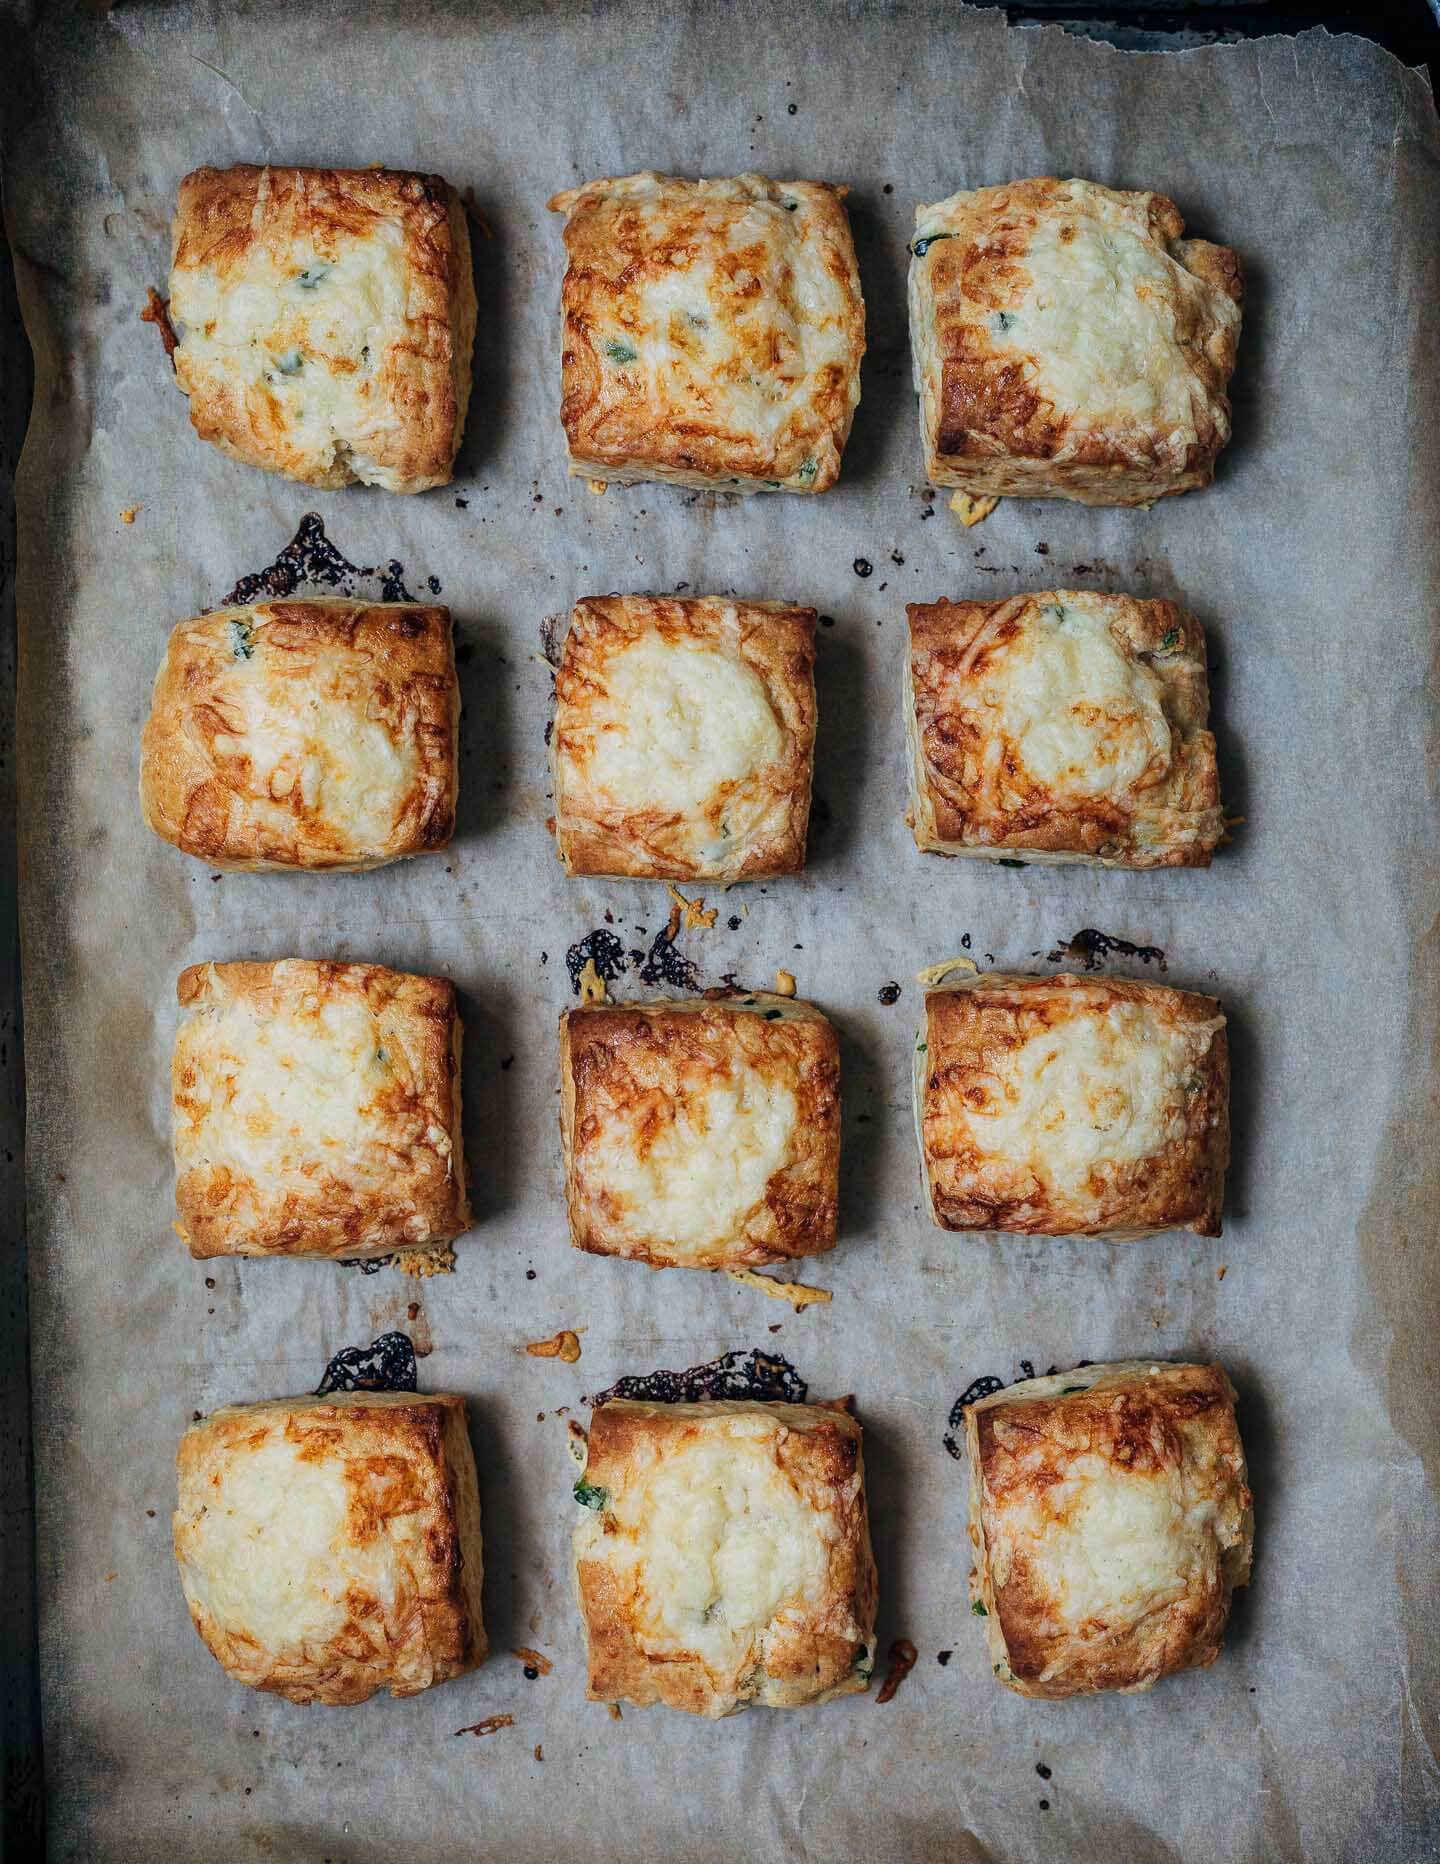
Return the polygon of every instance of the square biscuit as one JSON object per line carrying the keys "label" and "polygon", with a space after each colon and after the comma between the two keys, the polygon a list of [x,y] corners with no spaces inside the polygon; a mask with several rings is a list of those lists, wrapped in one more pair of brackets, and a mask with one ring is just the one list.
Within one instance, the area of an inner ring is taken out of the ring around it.
{"label": "square biscuit", "polygon": [[1222,1648],[1233,1590],[1250,1577],[1254,1521],[1245,1458],[1235,1418],[1235,1394],[1222,1367],[1134,1361],[1092,1366],[1018,1383],[968,1406],[965,1425],[970,1479],[971,1609],[984,1623],[993,1673],[1019,1695],[1056,1699],[1103,1690],[1140,1692],[1171,1673],[1212,1663]]}
{"label": "square biscuit", "polygon": [[401,1392],[354,1393],[272,1400],[220,1409],[187,1429],[178,1449],[178,1505],[173,1521],[175,1554],[194,1625],[210,1652],[235,1681],[301,1703],[356,1704],[387,1687],[394,1697],[410,1696],[476,1668],[488,1653],[482,1614],[482,1541],[476,1474],[462,1397]]}
{"label": "square biscuit", "polygon": [[183,851],[221,869],[363,869],[448,845],[455,822],[459,699],[449,612],[446,608],[325,600],[270,602],[222,610],[182,622],[172,632],[142,739],[140,794],[146,826]]}
{"label": "square biscuit", "polygon": [[707,598],[613,596],[583,600],[574,609],[556,678],[556,709],[551,744],[556,843],[567,873],[726,882],[797,871],[805,864],[817,714],[814,681],[816,611],[780,603]]}
{"label": "square biscuit", "polygon": [[859,370],[865,347],[865,316],[843,188],[815,182],[778,182],[759,175],[700,181],[643,173],[595,181],[555,196],[548,205],[564,215],[567,264],[562,290],[562,418],[573,474],[600,482],[655,481],[748,493],[764,490],[822,492],[835,482],[860,391]]}
{"label": "square biscuit", "polygon": [[1204,1236],[1219,1235],[1229,1143],[1229,1069],[1224,1016],[1215,999],[1159,985],[1119,978],[1023,977],[991,972],[929,990],[915,1058],[915,1099],[926,1194],[935,1223],[948,1230],[1098,1236],[1122,1242],[1182,1227]]}
{"label": "square biscuit", "polygon": [[588,1694],[591,1700],[665,1705],[716,1719],[757,1704],[788,1709],[866,1690],[873,1666],[877,1585],[866,1511],[861,1426],[845,1407],[732,1401],[659,1404],[616,1399],[593,1411],[584,1476],[574,1492],[584,1511],[574,1536],[577,1583],[588,1648]]}
{"label": "square biscuit", "polygon": [[171,1063],[178,1230],[193,1256],[274,1255],[356,1258],[451,1241],[470,1226],[461,1132],[460,1025],[453,985],[446,979],[397,973],[382,966],[293,960],[192,965],[179,976],[177,994],[182,1013]]}
{"label": "square biscuit", "polygon": [[1061,590],[1012,597],[999,602],[951,601],[909,605],[906,713],[912,761],[911,827],[922,851],[997,859],[1023,852],[1027,861],[1119,867],[1207,866],[1224,832],[1213,734],[1209,731],[1206,641],[1199,623],[1171,602]]}
{"label": "square biscuit", "polygon": [[571,1243],[592,1253],[625,1257],[657,1267],[754,1267],[829,1251],[836,1239],[840,1131],[839,1060],[836,1031],[816,1008],[794,999],[758,993],[741,999],[588,1006],[566,1012],[561,1019],[561,1121]]}
{"label": "square biscuit", "polygon": [[1041,178],[967,191],[917,209],[909,284],[912,346],[927,476],[977,496],[1059,497],[1097,505],[1138,505],[1209,484],[1231,427],[1227,386],[1235,364],[1243,280],[1237,255],[1228,248],[1182,236],[1185,225],[1174,203],[1161,194],[1119,192],[1087,181]]}
{"label": "square biscuit", "polygon": [[465,211],[453,188],[440,177],[384,169],[344,170],[241,165],[223,170],[200,168],[182,180],[174,223],[169,311],[183,332],[172,360],[197,433],[238,460],[310,485],[332,489],[359,482],[409,494],[450,482],[469,400],[476,309]]}

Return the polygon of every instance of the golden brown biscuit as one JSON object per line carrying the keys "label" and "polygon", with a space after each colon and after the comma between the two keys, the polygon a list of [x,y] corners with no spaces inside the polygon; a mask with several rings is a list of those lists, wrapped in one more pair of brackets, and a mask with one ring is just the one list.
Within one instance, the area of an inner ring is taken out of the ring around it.
{"label": "golden brown biscuit", "polygon": [[291,960],[268,963],[200,964],[182,971],[176,989],[183,1014],[174,1049],[172,1083],[179,1232],[195,1258],[227,1254],[362,1257],[453,1239],[470,1226],[461,1136],[460,1025],[453,985],[446,979],[403,974],[375,965]]}
{"label": "golden brown biscuit", "polygon": [[574,1537],[577,1581],[589,1652],[588,1697],[645,1706],[657,1702],[716,1719],[750,1706],[796,1707],[867,1689],[873,1663],[877,1584],[867,1520],[860,1424],[842,1407],[726,1401],[668,1404],[613,1400],[593,1412],[585,1474],[574,1493],[585,1511]]}
{"label": "golden brown biscuit", "polygon": [[984,1621],[994,1674],[1025,1697],[1059,1698],[1102,1690],[1141,1691],[1173,1672],[1212,1663],[1222,1648],[1233,1589],[1249,1581],[1253,1533],[1251,1497],[1229,1380],[1221,1367],[1136,1361],[1088,1367],[1019,1383],[968,1406],[965,1427],[970,1462],[971,1610]]}
{"label": "golden brown biscuit", "polygon": [[643,173],[596,181],[554,196],[549,207],[566,215],[567,268],[563,285],[562,416],[573,474],[597,481],[653,481],[736,490],[824,491],[835,482],[858,396],[866,323],[843,188],[815,182],[780,183],[755,174],[703,182]]}
{"label": "golden brown biscuit", "polygon": [[1128,1241],[1175,1227],[1218,1236],[1229,1147],[1229,1069],[1224,1016],[1214,999],[1163,986],[1118,978],[1022,977],[988,972],[929,991],[915,1059],[915,1096],[924,1178],[933,1219],[944,1229],[1095,1236]]}
{"label": "golden brown biscuit", "polygon": [[927,475],[937,484],[959,486],[971,494],[1066,498],[1089,504],[1135,505],[1207,485],[1230,430],[1229,384],[1240,330],[1241,270],[1234,251],[1182,236],[1184,223],[1173,202],[1159,194],[1118,192],[1086,181],[1040,178],[955,194],[917,211],[910,275],[911,334]]}
{"label": "golden brown biscuit", "polygon": [[612,595],[581,601],[574,610],[556,680],[557,703],[551,749],[557,848],[568,873],[686,880],[736,880],[799,870],[804,865],[810,806],[816,711],[814,680],[815,610],[778,603]]}
{"label": "golden brown biscuit", "polygon": [[360,482],[410,494],[449,482],[468,404],[476,310],[465,209],[441,177],[381,169],[349,170],[243,166],[198,169],[182,181],[173,231],[170,316],[184,330],[173,361],[197,434],[242,461],[311,485],[333,488]]}
{"label": "golden brown biscuit", "polygon": [[997,859],[1022,850],[1029,861],[1124,867],[1207,866],[1223,833],[1214,739],[1209,730],[1205,639],[1200,624],[1173,603],[1064,590],[1016,596],[994,603],[967,601],[908,605],[911,641],[907,662],[906,713],[912,760],[911,827],[922,850]]}
{"label": "golden brown biscuit", "polygon": [[476,1668],[488,1654],[481,1605],[483,1571],[479,1499],[463,1399],[453,1394],[355,1393],[272,1400],[220,1409],[187,1429],[178,1451],[179,1498],[174,1520],[175,1553],[193,1621],[207,1648],[234,1680],[299,1703],[354,1704],[387,1687],[395,1697],[410,1696]]}
{"label": "golden brown biscuit", "polygon": [[361,869],[447,845],[453,832],[457,789],[458,692],[449,614],[446,608],[328,600],[271,602],[224,610],[183,622],[172,632],[142,739],[140,800],[147,827],[180,849],[220,868]]}
{"label": "golden brown biscuit", "polygon": [[758,992],[728,1001],[680,1001],[578,1008],[561,1017],[561,1121],[571,1242],[580,1249],[643,1261],[653,1267],[749,1267],[829,1251],[836,1236],[840,1125],[838,1045],[834,1029],[813,1005]]}

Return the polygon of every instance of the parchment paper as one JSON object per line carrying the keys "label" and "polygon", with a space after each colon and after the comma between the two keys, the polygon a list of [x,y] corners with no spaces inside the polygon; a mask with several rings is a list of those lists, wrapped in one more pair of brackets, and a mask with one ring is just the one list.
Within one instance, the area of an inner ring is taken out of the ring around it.
{"label": "parchment paper", "polygon": [[[7,133],[7,207],[39,383],[19,492],[24,951],[45,1730],[54,1856],[66,1859],[1155,1859],[1415,1859],[1436,1851],[1435,700],[1431,679],[1440,573],[1440,136],[1424,85],[1367,43],[1322,36],[1141,56],[945,6],[362,5],[121,6],[103,18],[55,13],[23,34]],[[577,1256],[566,1244],[556,1123],[555,1017],[568,998],[564,951],[612,910],[622,928],[661,926],[662,888],[564,879],[548,843],[540,623],[583,593],[683,588],[801,597],[822,610],[817,826],[805,875],[728,894],[716,929],[684,940],[706,983],[791,971],[842,1030],[845,1116],[841,1246],[805,1269],[835,1300],[800,1317],[730,1282]],[[705,1723],[587,1704],[568,1558],[572,1475],[557,1413],[615,1378],[758,1344],[787,1354],[819,1397],[852,1390],[866,1424],[883,1641],[910,1636],[921,1657],[896,1698]],[[1011,502],[969,533],[921,483],[902,302],[912,204],[967,186],[1047,171],[1169,191],[1194,229],[1238,246],[1250,279],[1231,445],[1215,489],[1139,512]],[[193,165],[263,159],[434,168],[470,189],[492,237],[477,239],[478,375],[457,485],[423,498],[315,493],[229,462],[194,438],[154,333],[136,320],[146,284],[163,283],[176,182]],[[314,1387],[331,1353],[397,1326],[433,1340],[422,1383],[467,1393],[482,1482],[493,1659],[477,1675],[407,1702],[308,1712],[231,1685],[190,1630],[169,1553],[174,1444],[196,1410]],[[557,412],[558,187],[647,165],[687,173],[767,172],[848,180],[871,328],[862,406],[836,492],[738,503],[647,487],[595,496],[565,475]],[[453,851],[364,877],[217,877],[146,835],[134,799],[138,734],[167,630],[272,557],[312,508],[355,562],[400,558],[417,595],[436,577],[465,647],[463,803]],[[1141,1697],[1030,1704],[995,1686],[965,1600],[964,1480],[941,1443],[949,1405],[976,1374],[1139,1354],[1220,1357],[1239,1386],[1258,1511],[1257,1566],[1222,1661]],[[455,976],[468,1018],[465,1125],[480,1215],[452,1277],[420,1282],[311,1263],[190,1262],[172,1234],[166,1073],[178,969],[204,957],[357,957]],[[921,965],[953,954],[1044,973],[1058,941],[1091,926],[1165,949],[1169,982],[1216,991],[1231,1012],[1236,1153],[1224,1239],[1108,1244],[967,1240],[933,1230],[920,1208],[907,1080]],[[904,601],[1063,585],[1178,597],[1210,628],[1226,803],[1246,821],[1211,872],[1139,875],[927,861],[908,837],[899,685]],[[576,1366],[525,1357],[524,1342],[584,1327]],[[453,1731],[499,1711],[515,1725],[480,1741]],[[536,1682],[508,1652],[523,1643],[555,1661]]]}

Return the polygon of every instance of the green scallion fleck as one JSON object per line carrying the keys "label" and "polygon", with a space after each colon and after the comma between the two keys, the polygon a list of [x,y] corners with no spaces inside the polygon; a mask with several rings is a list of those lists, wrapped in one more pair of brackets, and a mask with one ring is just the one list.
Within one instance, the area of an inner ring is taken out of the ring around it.
{"label": "green scallion fleck", "polygon": [[577,1503],[596,1512],[603,1511],[609,1500],[609,1492],[605,1488],[591,1484],[583,1477],[574,1486],[573,1494]]}
{"label": "green scallion fleck", "polygon": [[917,258],[925,256],[931,246],[939,241],[951,238],[953,234],[949,232],[939,232],[922,236],[914,241],[911,248],[912,254]]}
{"label": "green scallion fleck", "polygon": [[982,1601],[977,1599],[972,1602],[971,1609],[973,1615],[982,1618],[988,1617],[988,1612],[986,1607]]}
{"label": "green scallion fleck", "polygon": [[229,624],[232,647],[232,657],[237,660],[248,660],[253,657],[254,649],[251,625],[247,621],[231,620]]}
{"label": "green scallion fleck", "polygon": [[610,359],[620,365],[632,363],[637,360],[637,351],[628,343],[618,339],[609,341],[605,344],[605,352]]}

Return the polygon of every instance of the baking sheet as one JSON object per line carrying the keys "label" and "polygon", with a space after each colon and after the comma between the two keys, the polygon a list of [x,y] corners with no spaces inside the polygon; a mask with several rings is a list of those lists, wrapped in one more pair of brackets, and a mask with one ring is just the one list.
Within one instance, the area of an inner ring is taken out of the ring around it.
{"label": "baking sheet", "polygon": [[[20,484],[20,759],[42,1658],[52,1854],[61,1859],[706,1859],[746,1852],[803,1859],[1411,1859],[1435,1854],[1436,846],[1434,644],[1440,581],[1440,135],[1424,85],[1367,43],[1323,36],[1137,56],[945,5],[400,7],[132,6],[23,23],[7,127],[6,205],[39,380]],[[716,929],[682,939],[704,982],[791,970],[842,1031],[845,1121],[840,1248],[805,1269],[835,1300],[799,1316],[721,1278],[657,1273],[568,1251],[555,1123],[555,1016],[569,998],[565,950],[612,912],[641,948],[665,920],[662,888],[564,879],[548,845],[540,624],[586,592],[684,587],[813,601],[822,612],[816,830],[805,875],[727,894]],[[568,1566],[571,1475],[559,1413],[615,1378],[757,1344],[787,1355],[819,1398],[852,1389],[866,1425],[883,1641],[910,1636],[920,1661],[897,1695],[718,1724],[587,1704]],[[1238,246],[1250,277],[1232,444],[1214,490],[1132,513],[1010,502],[969,533],[921,483],[902,302],[911,206],[963,186],[1045,171],[1168,190],[1196,230]],[[398,1326],[431,1343],[421,1383],[466,1392],[482,1479],[492,1660],[476,1675],[408,1702],[308,1712],[230,1685],[190,1631],[168,1549],[174,1441],[197,1409],[313,1387],[332,1352]],[[456,486],[418,499],[312,492],[234,465],[194,439],[140,302],[164,273],[175,183],[191,166],[266,159],[436,168],[475,195],[478,377]],[[840,487],[824,498],[735,501],[645,486],[596,497],[564,474],[557,405],[558,187],[643,166],[714,175],[752,168],[848,181],[871,328],[861,404]],[[460,836],[448,854],[361,877],[215,876],[146,835],[133,802],[138,734],[167,629],[273,557],[311,509],[354,562],[399,558],[417,595],[435,578],[456,615],[466,699]],[[1221,1357],[1239,1386],[1259,1517],[1257,1569],[1221,1662],[1141,1697],[1029,1704],[995,1687],[965,1602],[964,1480],[942,1443],[949,1406],[976,1375],[1139,1354]],[[175,973],[198,958],[356,956],[454,976],[467,1012],[466,1127],[479,1216],[453,1276],[422,1282],[319,1264],[188,1260],[171,1232],[166,1080]],[[932,1230],[920,1209],[907,1080],[921,966],[969,945],[980,964],[1032,970],[1083,926],[1163,948],[1170,982],[1216,991],[1231,1011],[1237,1148],[1224,1238],[1115,1245],[965,1240]],[[906,601],[1061,585],[1177,597],[1210,628],[1225,801],[1246,822],[1210,873],[1131,874],[922,861],[901,821],[907,777],[897,697]],[[576,1366],[522,1353],[561,1326],[585,1329]],[[555,1660],[534,1682],[507,1652],[523,1644]],[[502,1711],[515,1725],[480,1741],[453,1731]]]}

